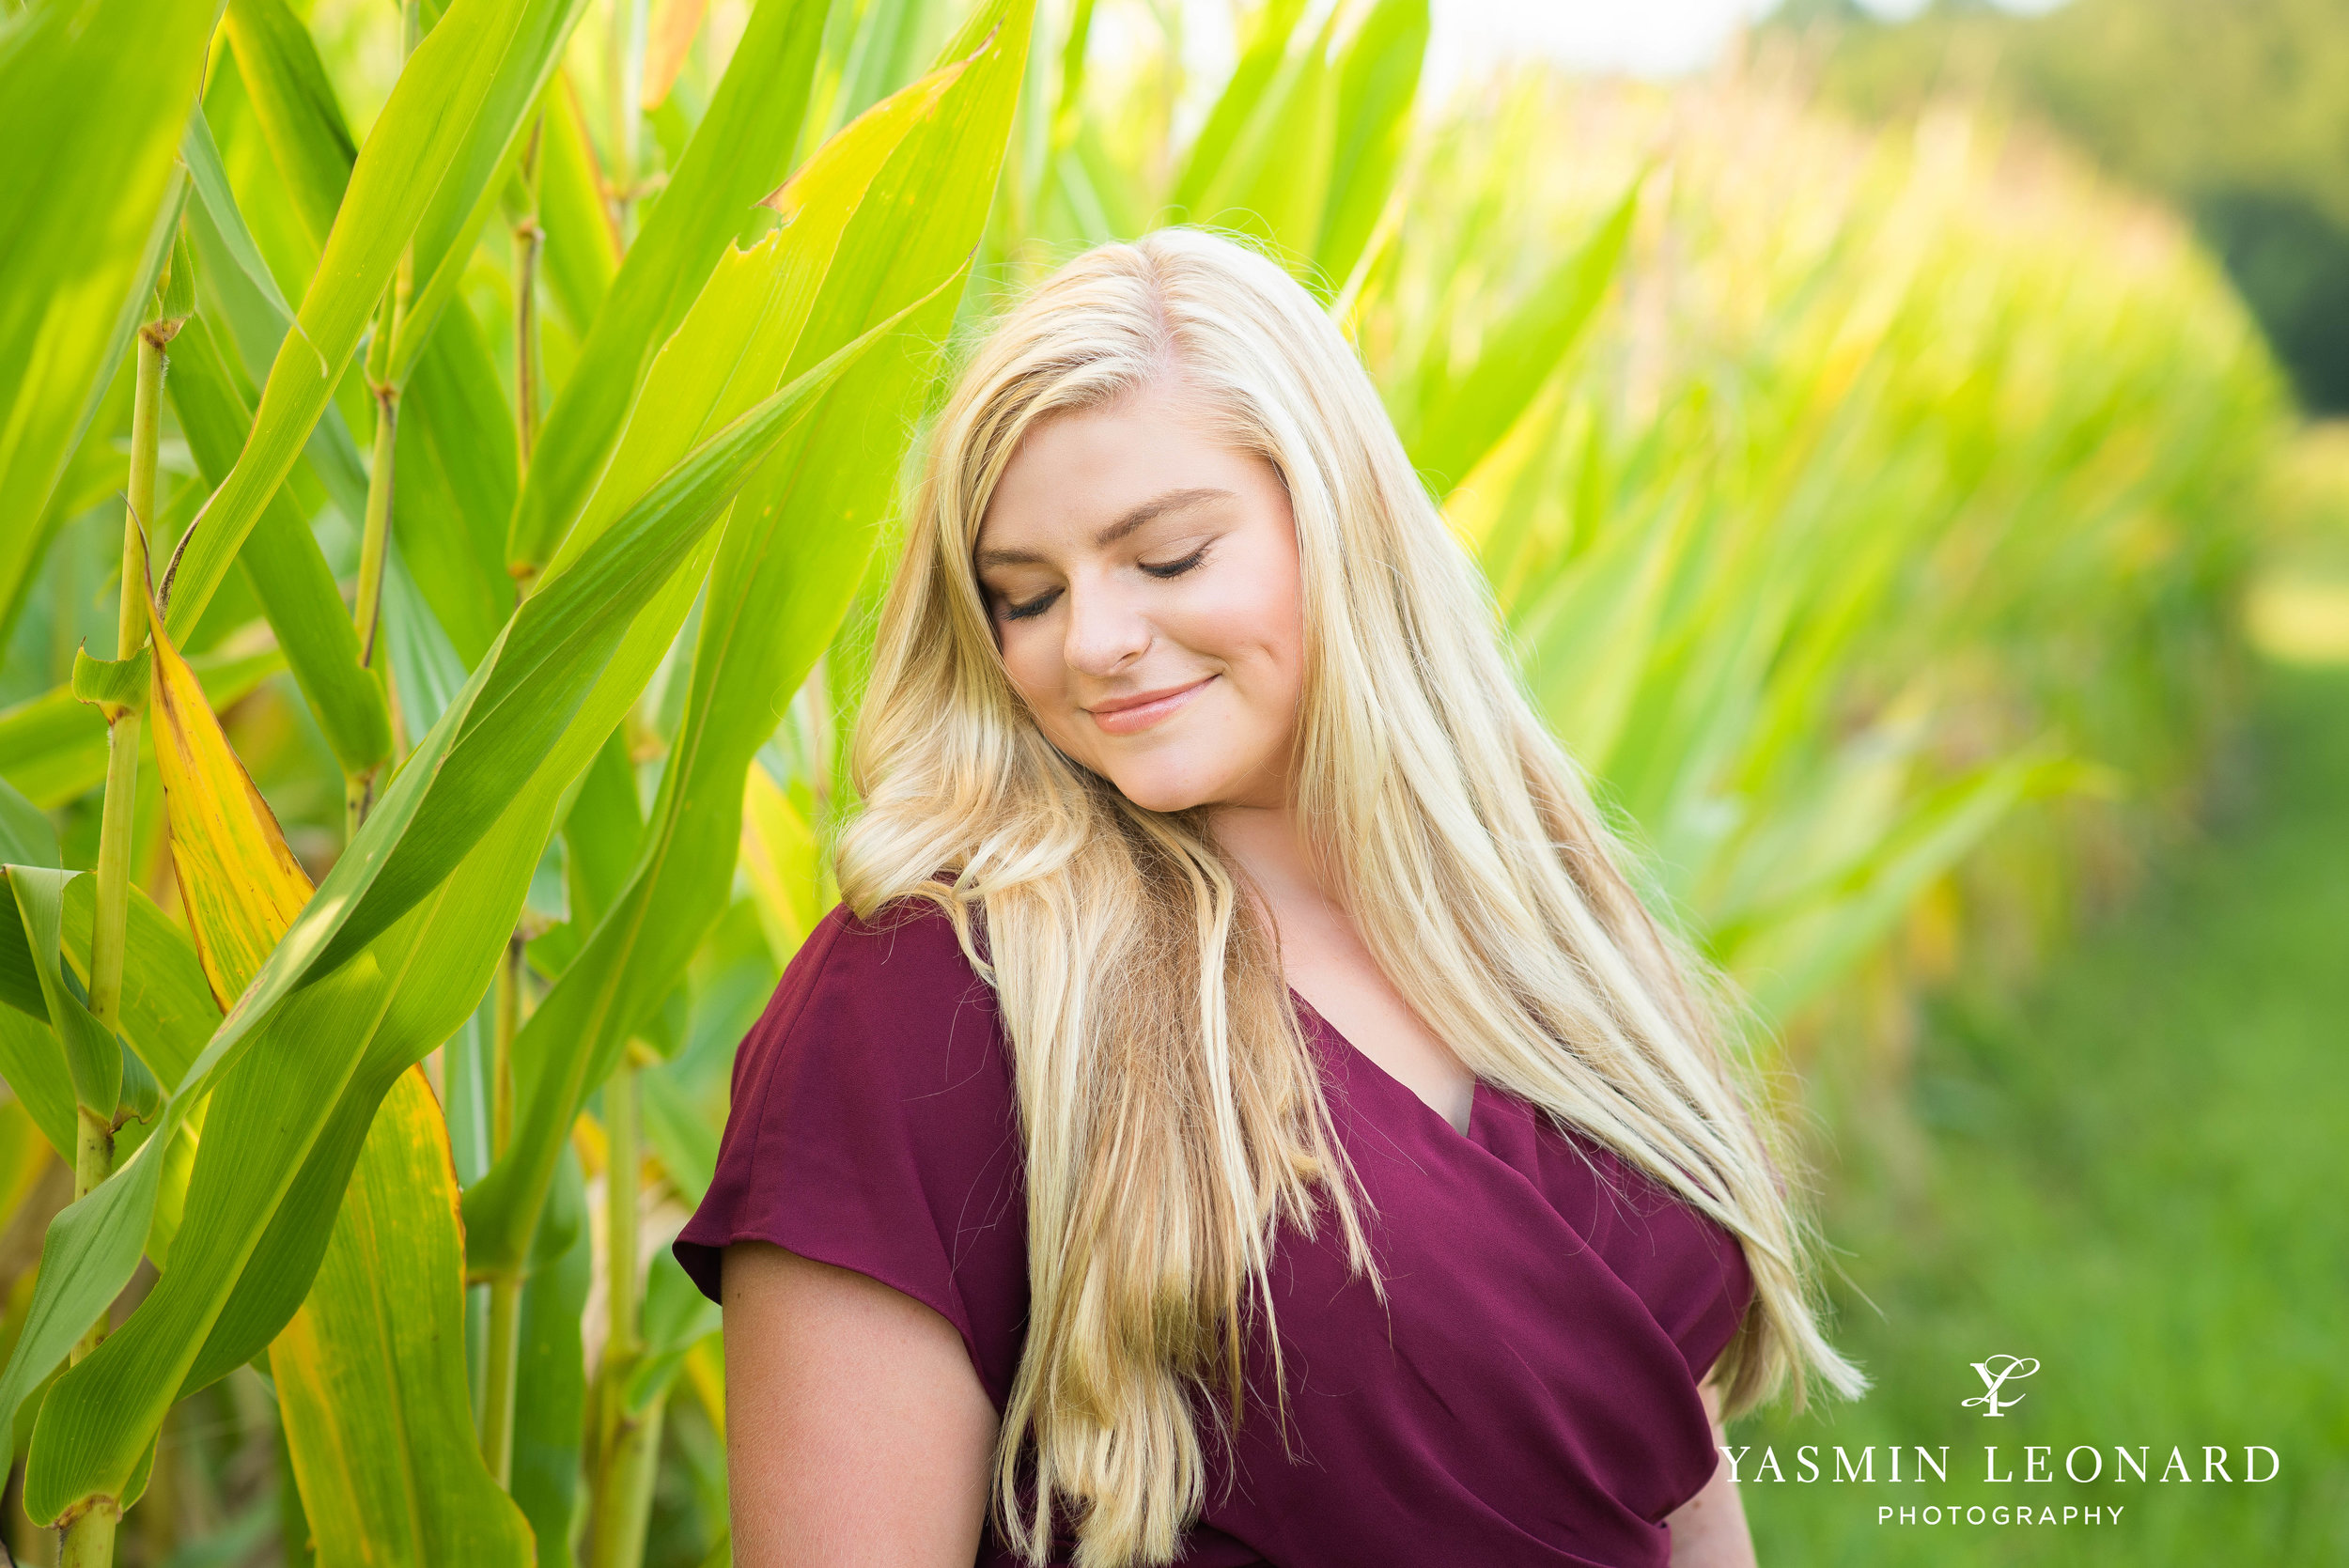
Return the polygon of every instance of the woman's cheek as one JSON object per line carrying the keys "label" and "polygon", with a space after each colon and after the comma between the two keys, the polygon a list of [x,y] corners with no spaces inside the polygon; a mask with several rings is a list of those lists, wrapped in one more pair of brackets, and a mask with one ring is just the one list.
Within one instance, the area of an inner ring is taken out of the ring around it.
{"label": "woman's cheek", "polygon": [[1061,683],[1057,643],[1032,621],[1005,621],[1001,641],[1006,672],[1019,691],[1041,712],[1058,693]]}
{"label": "woman's cheek", "polygon": [[1053,653],[1038,660],[1039,667],[1029,672],[1029,678],[1018,684],[1046,739],[1065,754],[1087,767],[1096,767],[1099,735],[1069,698],[1064,670],[1057,655],[1058,643],[1052,643]]}
{"label": "woman's cheek", "polygon": [[1059,725],[1056,708],[1059,693],[1056,660],[1046,660],[1033,632],[1014,623],[1003,623],[1000,641],[1004,671],[1016,691],[1048,733]]}
{"label": "woman's cheek", "polygon": [[1282,562],[1270,559],[1252,572],[1236,573],[1211,596],[1206,596],[1188,618],[1198,640],[1191,644],[1242,675],[1253,697],[1284,708],[1302,685],[1302,614],[1293,567],[1284,572]]}

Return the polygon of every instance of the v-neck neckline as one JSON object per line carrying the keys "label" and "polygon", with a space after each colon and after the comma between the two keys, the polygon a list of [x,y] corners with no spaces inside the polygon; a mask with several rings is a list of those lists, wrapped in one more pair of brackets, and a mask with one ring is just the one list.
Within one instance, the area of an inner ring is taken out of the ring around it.
{"label": "v-neck neckline", "polygon": [[1353,1042],[1333,1022],[1292,986],[1288,990],[1295,1006],[1309,1014],[1352,1061],[1361,1063],[1395,1092],[1423,1111],[1446,1135],[1480,1148],[1488,1148],[1477,1135],[1489,1087],[1481,1079],[1471,1074],[1471,1093],[1467,1129],[1455,1126],[1441,1110]]}

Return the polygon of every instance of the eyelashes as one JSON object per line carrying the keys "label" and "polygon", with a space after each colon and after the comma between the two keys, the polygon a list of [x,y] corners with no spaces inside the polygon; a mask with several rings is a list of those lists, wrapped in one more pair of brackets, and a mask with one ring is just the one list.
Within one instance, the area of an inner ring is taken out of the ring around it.
{"label": "eyelashes", "polygon": [[1204,544],[1190,555],[1174,562],[1159,565],[1140,564],[1140,568],[1150,576],[1162,579],[1170,579],[1181,576],[1200,565],[1206,555],[1208,547]]}
{"label": "eyelashes", "polygon": [[[1162,580],[1178,578],[1198,567],[1207,556],[1209,546],[1204,545],[1180,560],[1156,565],[1137,562],[1139,568],[1149,576]],[[1032,618],[1045,613],[1061,597],[1061,588],[1051,588],[1022,603],[1003,602],[1002,613],[1006,622]]]}

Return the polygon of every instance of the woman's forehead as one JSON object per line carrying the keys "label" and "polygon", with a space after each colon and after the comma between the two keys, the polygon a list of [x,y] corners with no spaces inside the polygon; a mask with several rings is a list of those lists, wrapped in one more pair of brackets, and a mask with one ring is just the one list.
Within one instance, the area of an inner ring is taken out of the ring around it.
{"label": "woman's forehead", "polygon": [[1263,486],[1262,460],[1247,449],[1229,446],[1170,405],[1136,400],[1053,416],[1031,427],[993,489],[977,533],[976,547],[983,563],[1049,545],[1058,549],[1107,548],[1153,522],[1217,503],[1232,504],[1253,496]]}

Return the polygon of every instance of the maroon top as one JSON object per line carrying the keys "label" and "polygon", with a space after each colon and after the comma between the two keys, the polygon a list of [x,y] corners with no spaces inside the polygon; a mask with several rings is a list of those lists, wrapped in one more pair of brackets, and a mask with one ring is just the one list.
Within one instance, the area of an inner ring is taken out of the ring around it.
{"label": "maroon top", "polygon": [[[1303,1006],[1299,1010],[1324,1060],[1333,1123],[1376,1211],[1368,1231],[1390,1293],[1383,1312],[1365,1280],[1349,1278],[1334,1222],[1313,1242],[1281,1232],[1271,1279],[1288,1378],[1291,1462],[1274,1427],[1268,1355],[1252,1343],[1247,1368],[1252,1403],[1229,1452],[1210,1440],[1207,1504],[1180,1560],[1190,1568],[1356,1568],[1449,1561],[1500,1568],[1663,1568],[1671,1554],[1665,1517],[1709,1481],[1718,1460],[1697,1385],[1741,1323],[1753,1285],[1735,1238],[1593,1141],[1563,1133],[1522,1100],[1480,1082],[1466,1137]],[[837,908],[810,935],[736,1059],[731,1110],[711,1188],[674,1248],[688,1274],[715,1299],[723,1248],[751,1238],[868,1275],[932,1307],[956,1327],[996,1407],[1003,1406],[1021,1350],[1028,1301],[1022,1165],[1010,1060],[991,990],[969,967],[942,911],[908,904],[870,925]],[[1013,1568],[990,1536],[978,1563]]]}

